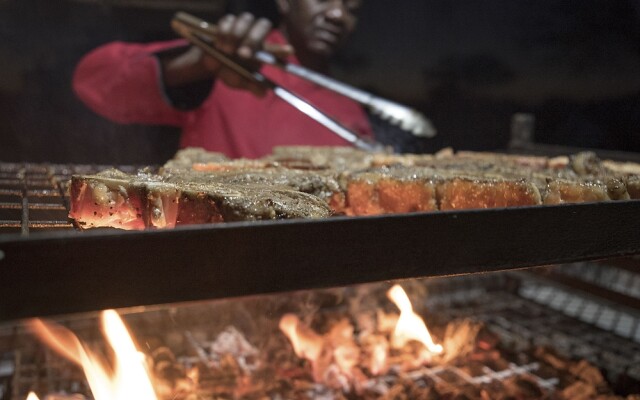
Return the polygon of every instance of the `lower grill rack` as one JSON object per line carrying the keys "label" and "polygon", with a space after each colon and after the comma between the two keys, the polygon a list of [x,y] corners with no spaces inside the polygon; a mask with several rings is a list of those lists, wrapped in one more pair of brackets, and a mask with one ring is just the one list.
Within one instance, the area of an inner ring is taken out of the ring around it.
{"label": "lower grill rack", "polygon": [[[468,364],[447,364],[421,367],[409,371],[391,370],[387,373],[361,381],[361,398],[391,398],[393,393],[424,393],[432,389],[441,394],[462,395],[483,392],[493,397],[515,390],[524,390],[530,398],[565,397],[581,388],[567,387],[564,362],[580,360],[598,368],[616,394],[623,395],[640,392],[640,311],[624,307],[620,308],[606,300],[564,286],[529,272],[510,272],[470,276],[426,279],[403,284],[428,294],[416,308],[427,310],[429,327],[435,326],[434,333],[440,333],[447,322],[467,320],[481,323],[499,339],[498,354],[487,352],[479,358],[471,355]],[[142,344],[170,347],[181,366],[188,368],[198,365],[214,345],[216,334],[232,326],[239,331],[247,331],[249,337],[256,337],[256,321],[266,306],[268,316],[283,307],[282,296],[204,302],[176,307],[159,307],[140,312],[134,309],[121,312]],[[19,344],[0,357],[5,366],[4,391],[13,399],[24,399],[29,390],[37,389],[42,393],[89,393],[81,371],[35,343],[16,327],[7,327],[2,333],[0,343]],[[336,391],[293,374],[289,381],[270,383],[284,392],[284,398],[335,398]],[[99,331],[82,316],[66,318],[64,324],[90,343],[98,343]],[[314,300],[309,309],[320,320],[334,318],[347,312],[344,302],[323,301],[320,306]],[[227,372],[207,383],[210,390],[220,396],[243,381]],[[345,298],[361,287],[330,290],[331,296]],[[305,292],[284,303],[297,303],[301,298],[322,297],[323,293]],[[292,353],[286,339],[276,338],[281,348],[271,352]],[[364,285],[365,290],[374,293],[384,284]],[[556,267],[571,270],[573,265]],[[604,268],[599,263],[593,268]]]}

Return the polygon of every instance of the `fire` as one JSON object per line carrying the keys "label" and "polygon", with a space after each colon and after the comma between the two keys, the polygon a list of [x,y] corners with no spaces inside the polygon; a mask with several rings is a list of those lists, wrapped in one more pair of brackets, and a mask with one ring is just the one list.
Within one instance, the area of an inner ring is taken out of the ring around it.
{"label": "fire", "polygon": [[[157,400],[143,357],[137,350],[131,337],[119,315],[113,310],[102,311],[101,320],[105,335],[115,355],[112,369],[100,355],[87,348],[72,332],[61,326],[37,319],[31,321],[30,326],[37,337],[64,357],[82,367],[87,379],[93,395],[96,400]],[[35,394],[27,400],[38,399]]]}
{"label": "fire", "polygon": [[298,317],[292,314],[286,314],[281,318],[279,326],[281,330],[290,340],[297,356],[303,358],[307,359],[313,362],[318,359],[322,350],[324,339],[309,328],[302,324]]}
{"label": "fire", "polygon": [[30,392],[27,397],[26,400],[39,400],[38,396],[33,392]]}
{"label": "fire", "polygon": [[443,351],[443,347],[439,344],[435,344],[423,319],[413,311],[412,305],[405,291],[399,285],[395,285],[386,293],[390,300],[393,301],[400,310],[400,316],[393,332],[390,345],[394,348],[402,348],[405,344],[411,340],[415,340],[424,344],[431,353],[439,354]]}
{"label": "fire", "polygon": [[328,332],[322,335],[315,332],[292,314],[286,314],[281,318],[279,328],[288,337],[297,356],[306,359],[311,363],[314,380],[334,388],[347,387],[351,381],[356,384],[363,376],[363,367],[373,376],[385,373],[390,367],[391,348],[402,349],[409,341],[416,341],[424,345],[416,356],[411,358],[410,367],[416,367],[431,360],[433,354],[443,353],[443,347],[434,342],[422,318],[414,312],[410,300],[400,285],[396,285],[386,294],[400,308],[400,316],[388,315],[378,309],[376,314],[378,323],[376,334],[376,325],[369,323],[367,318],[360,318],[364,325],[373,329],[360,329],[358,334],[347,318],[343,318],[332,326]]}
{"label": "fire", "polygon": [[300,321],[298,317],[292,314],[286,314],[280,321],[280,329],[289,339],[297,356],[309,360],[312,366],[313,375],[315,382],[321,382],[331,387],[347,389],[349,385],[349,379],[353,378],[353,374],[360,360],[360,350],[354,341],[353,326],[345,318],[333,326],[329,332],[324,335],[320,335]]}
{"label": "fire", "polygon": [[388,361],[389,345],[386,336],[371,334],[363,337],[362,341],[369,354],[367,365],[368,368],[373,375],[379,375],[387,371],[388,367]]}

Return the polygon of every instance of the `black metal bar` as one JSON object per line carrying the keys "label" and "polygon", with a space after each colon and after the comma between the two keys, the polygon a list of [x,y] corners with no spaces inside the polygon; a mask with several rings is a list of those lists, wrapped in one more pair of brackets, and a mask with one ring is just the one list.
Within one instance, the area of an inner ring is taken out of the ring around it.
{"label": "black metal bar", "polygon": [[132,306],[158,304],[337,286],[394,279],[474,273],[640,254],[640,201],[616,202],[521,208],[411,214],[390,216],[225,224],[188,227],[162,231],[128,232],[66,232],[33,233],[27,238],[14,235],[0,236],[0,250],[5,255],[0,262],[1,299],[0,304],[0,320],[6,320]]}
{"label": "black metal bar", "polygon": [[26,173],[26,168],[24,168],[21,173],[22,187],[22,200],[21,223],[21,234],[24,236],[28,236],[29,232],[29,212],[28,189]]}

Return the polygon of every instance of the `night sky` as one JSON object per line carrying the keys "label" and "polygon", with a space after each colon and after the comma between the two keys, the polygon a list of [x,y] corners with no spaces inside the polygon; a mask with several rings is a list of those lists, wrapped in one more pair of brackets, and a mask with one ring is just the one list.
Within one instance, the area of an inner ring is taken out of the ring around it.
{"label": "night sky", "polygon": [[[362,52],[372,65],[354,74],[354,79],[368,86],[378,81],[395,96],[407,99],[420,99],[426,96],[425,87],[431,87],[439,77],[434,70],[445,68],[469,69],[460,72],[464,84],[488,96],[506,97],[526,102],[536,102],[550,96],[565,96],[584,101],[638,91],[640,87],[640,1],[593,0],[565,1],[552,0],[530,1],[506,0],[477,1],[471,0],[420,0],[389,2],[369,0],[362,11],[360,28],[351,44],[352,52]],[[486,62],[487,71],[473,71],[473,60]],[[502,78],[490,74],[503,71]],[[485,79],[477,74],[486,73]]]}

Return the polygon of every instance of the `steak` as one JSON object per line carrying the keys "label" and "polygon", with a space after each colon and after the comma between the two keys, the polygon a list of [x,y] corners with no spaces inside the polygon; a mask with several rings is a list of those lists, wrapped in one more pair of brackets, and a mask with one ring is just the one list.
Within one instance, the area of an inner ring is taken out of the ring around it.
{"label": "steak", "polygon": [[455,154],[449,148],[434,154],[419,155],[380,153],[370,153],[347,147],[313,147],[295,146],[275,148],[272,154],[261,159],[228,159],[224,155],[197,149],[183,149],[156,173],[144,169],[133,176],[116,170],[108,170],[95,175],[74,176],[71,185],[71,215],[83,228],[109,226],[125,229],[162,228],[188,224],[294,218],[324,218],[333,215],[357,216],[486,208],[546,205],[567,203],[640,199],[640,165],[599,160],[593,152],[552,158],[491,153],[461,152]]}
{"label": "steak", "polygon": [[142,172],[135,175],[129,175],[117,170],[108,170],[95,175],[74,176],[70,185],[71,205],[70,217],[76,220],[81,228],[110,227],[125,229],[163,228],[192,224],[256,220],[265,220],[299,218],[324,218],[330,216],[331,212],[327,204],[318,197],[284,187],[252,184],[229,184],[214,182],[201,182],[170,180],[158,175]]}

